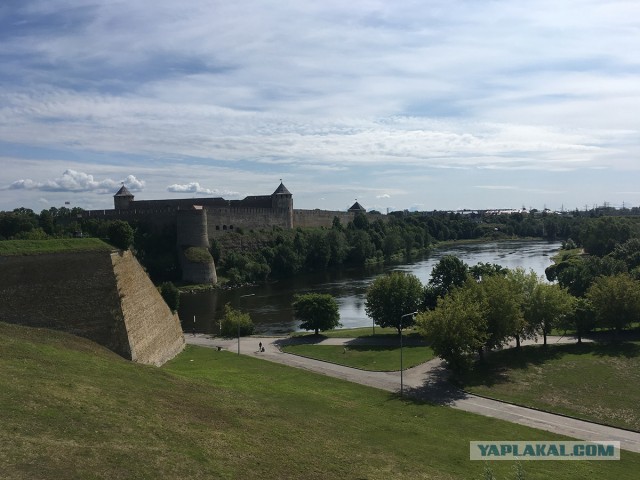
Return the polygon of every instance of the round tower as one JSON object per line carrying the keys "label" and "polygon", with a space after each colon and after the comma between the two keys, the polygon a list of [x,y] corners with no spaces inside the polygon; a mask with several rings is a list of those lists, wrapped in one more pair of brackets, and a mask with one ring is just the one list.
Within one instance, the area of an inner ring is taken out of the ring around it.
{"label": "round tower", "polygon": [[214,261],[209,251],[209,241],[207,231],[207,217],[205,209],[201,206],[193,206],[191,210],[178,210],[176,219],[177,231],[177,245],[183,280],[188,283],[205,284],[217,284],[217,275]]}

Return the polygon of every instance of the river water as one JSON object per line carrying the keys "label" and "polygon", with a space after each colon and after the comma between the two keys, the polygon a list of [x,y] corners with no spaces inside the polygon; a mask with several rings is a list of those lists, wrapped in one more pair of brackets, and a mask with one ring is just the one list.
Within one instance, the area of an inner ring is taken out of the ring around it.
{"label": "river water", "polygon": [[395,270],[412,273],[418,277],[423,284],[427,284],[433,267],[443,255],[455,255],[470,266],[480,263],[495,263],[511,269],[521,267],[543,276],[545,268],[551,264],[551,257],[557,253],[561,246],[559,242],[529,241],[509,241],[477,244],[468,244],[437,249],[421,260],[406,264],[303,275],[290,279],[279,280],[264,285],[227,290],[222,289],[181,294],[179,314],[185,332],[218,333],[224,306],[227,302],[234,308],[250,314],[258,334],[281,334],[298,330],[299,323],[295,319],[291,305],[295,294],[312,293],[329,293],[339,302],[340,320],[344,328],[371,326],[373,322],[365,315],[364,300],[367,287],[378,275]]}

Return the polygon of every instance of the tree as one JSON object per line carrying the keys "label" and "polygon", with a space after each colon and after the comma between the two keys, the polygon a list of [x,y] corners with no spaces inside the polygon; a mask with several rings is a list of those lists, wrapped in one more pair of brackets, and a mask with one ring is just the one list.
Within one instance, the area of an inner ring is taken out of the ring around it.
{"label": "tree", "polygon": [[633,224],[628,218],[605,217],[601,217],[585,224],[580,233],[580,238],[583,246],[588,253],[599,256],[603,256],[611,252],[615,249],[616,245],[624,243],[637,234],[637,225]]}
{"label": "tree", "polygon": [[165,302],[173,312],[177,311],[179,307],[180,293],[179,289],[171,282],[165,282],[160,285],[159,290],[161,295]]}
{"label": "tree", "polygon": [[512,285],[517,289],[520,302],[520,309],[522,313],[522,322],[519,329],[513,334],[516,341],[516,348],[520,349],[521,340],[536,338],[536,319],[534,314],[530,308],[533,293],[539,280],[535,272],[531,270],[527,273],[522,267],[517,269],[508,271],[507,278]]}
{"label": "tree", "polygon": [[613,276],[603,276],[596,279],[589,289],[586,296],[590,302],[600,326],[612,328],[619,332],[631,323],[640,320],[640,283],[627,274],[620,274]]}
{"label": "tree", "polygon": [[[365,302],[365,310],[368,316],[373,319],[376,324],[382,327],[395,327],[401,334],[401,317],[418,309],[423,292],[423,287],[420,281],[415,275],[402,272],[394,271],[389,274],[380,276],[374,280],[367,290]],[[402,327],[407,327],[413,324],[413,318],[402,321]]]}
{"label": "tree", "polygon": [[518,335],[523,328],[524,320],[521,305],[522,305],[521,292],[516,283],[501,275],[489,275],[482,280],[479,285],[486,304],[485,310],[487,334],[486,347],[490,349],[499,347],[506,343],[509,338]]}
{"label": "tree", "polygon": [[134,236],[134,232],[131,226],[125,221],[119,220],[115,220],[108,226],[108,234],[110,243],[121,250],[126,250],[133,244]]}
{"label": "tree", "polygon": [[574,308],[570,315],[563,316],[560,321],[558,326],[566,331],[569,330],[574,330],[577,337],[577,342],[580,344],[584,335],[592,330],[595,326],[595,318],[593,310],[589,301],[585,298],[574,297]]}
{"label": "tree", "polygon": [[234,337],[238,335],[243,336],[251,335],[253,333],[254,327],[253,323],[248,313],[244,313],[239,310],[234,309],[227,303],[224,308],[224,315],[221,321],[221,335],[225,337]]}
{"label": "tree", "polygon": [[436,308],[419,314],[416,319],[419,331],[430,341],[435,354],[445,360],[453,371],[462,371],[469,368],[476,353],[480,351],[488,339],[486,319],[487,306],[479,287],[475,282],[470,282],[463,288],[455,289],[446,297],[438,299]]}
{"label": "tree", "polygon": [[556,325],[560,324],[563,318],[571,315],[574,307],[574,298],[569,294],[567,290],[556,284],[548,284],[539,282],[534,289],[533,294],[530,300],[529,310],[531,317],[536,320],[534,324],[543,336],[543,344],[547,346],[547,336]]}
{"label": "tree", "polygon": [[424,294],[424,305],[428,308],[435,308],[438,297],[443,297],[455,287],[461,287],[465,282],[469,274],[468,266],[461,260],[457,257],[452,255],[447,255],[442,257],[434,267],[431,273],[431,277]]}
{"label": "tree", "polygon": [[302,321],[300,328],[307,330],[315,330],[316,336],[321,331],[329,330],[341,326],[339,322],[339,308],[336,300],[329,294],[309,293],[311,294],[296,295],[293,305],[296,317]]}

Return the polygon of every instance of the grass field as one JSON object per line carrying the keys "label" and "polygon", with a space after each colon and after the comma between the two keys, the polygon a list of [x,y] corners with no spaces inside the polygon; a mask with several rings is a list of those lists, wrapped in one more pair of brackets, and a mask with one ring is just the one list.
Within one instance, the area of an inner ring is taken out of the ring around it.
{"label": "grass field", "polygon": [[[373,371],[400,371],[400,349],[396,346],[362,345],[344,347],[332,345],[290,345],[281,348],[285,352],[356,368]],[[429,347],[423,346],[404,346],[403,351],[403,368],[409,368],[418,365],[434,358],[433,350]]]}
{"label": "grass field", "polygon": [[28,240],[12,240],[0,241],[0,256],[5,255],[30,255],[37,254],[82,251],[107,251],[115,249],[101,240],[94,238],[84,238],[70,239]]}
{"label": "grass field", "polygon": [[520,352],[510,349],[489,354],[485,365],[461,379],[463,386],[472,392],[508,401],[624,428],[640,431],[640,341],[619,343],[594,343],[555,345],[523,347]]}
{"label": "grass field", "polygon": [[[317,337],[338,338],[351,338],[398,339],[399,337],[396,328],[383,328],[375,326],[375,333],[374,335],[372,327],[363,327],[347,329],[339,329],[324,331]],[[403,336],[409,338],[420,338],[420,335],[415,331],[411,329],[403,330]],[[314,337],[314,333],[297,332],[292,335],[295,336],[309,336]]]}
{"label": "grass field", "polygon": [[[553,440],[559,436],[447,408],[411,402],[389,393],[244,356],[192,347],[161,369],[133,364],[90,342],[60,333],[23,328],[0,323],[0,477],[10,479],[302,479],[480,479],[484,466],[482,462],[469,462],[469,441],[510,439]],[[528,479],[636,478],[640,465],[639,454],[623,452],[621,462],[524,462]],[[492,466],[498,478],[505,478],[512,468],[512,462],[495,462]]]}

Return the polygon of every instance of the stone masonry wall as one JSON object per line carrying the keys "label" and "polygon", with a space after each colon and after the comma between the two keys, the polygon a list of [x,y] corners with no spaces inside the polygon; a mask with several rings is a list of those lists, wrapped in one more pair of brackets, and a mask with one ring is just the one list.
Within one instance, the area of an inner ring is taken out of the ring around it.
{"label": "stone masonry wall", "polygon": [[0,256],[0,321],[59,330],[85,337],[108,348],[124,357],[141,363],[160,364],[176,355],[184,346],[184,339],[177,318],[173,316],[142,268],[130,252],[114,253],[104,252],[82,252],[19,256]]}
{"label": "stone masonry wall", "polygon": [[172,313],[140,264],[130,251],[111,253],[111,259],[124,319],[124,323],[131,350],[131,360],[139,363],[161,365],[174,357],[184,348],[185,342],[178,316]]}

